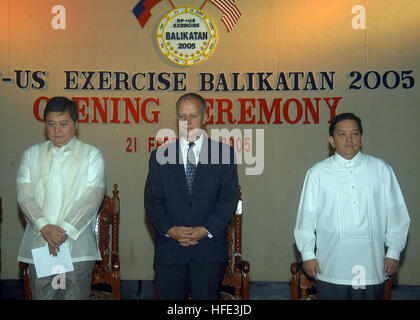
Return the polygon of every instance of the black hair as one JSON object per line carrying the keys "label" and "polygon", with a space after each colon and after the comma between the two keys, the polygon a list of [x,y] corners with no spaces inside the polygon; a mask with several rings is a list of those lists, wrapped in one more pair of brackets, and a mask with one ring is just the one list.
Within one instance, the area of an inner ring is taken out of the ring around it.
{"label": "black hair", "polygon": [[79,121],[78,120],[78,109],[75,101],[72,100],[65,97],[58,96],[50,99],[47,103],[43,116],[44,122],[46,121],[47,114],[51,112],[60,112],[65,113],[63,112],[68,111],[72,120],[75,122]]}
{"label": "black hair", "polygon": [[329,136],[333,137],[334,135],[334,133],[337,123],[344,120],[352,120],[356,121],[361,135],[363,134],[363,130],[361,122],[361,119],[354,114],[352,113],[342,113],[337,115],[336,115],[331,122],[329,128]]}

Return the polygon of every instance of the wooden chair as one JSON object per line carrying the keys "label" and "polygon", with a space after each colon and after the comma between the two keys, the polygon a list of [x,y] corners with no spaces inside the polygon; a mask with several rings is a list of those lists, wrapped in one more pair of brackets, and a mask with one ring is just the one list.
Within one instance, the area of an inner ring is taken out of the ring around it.
{"label": "wooden chair", "polygon": [[[228,227],[228,252],[229,258],[222,284],[221,300],[249,300],[249,277],[250,265],[248,261],[242,259],[242,216],[243,212],[242,203],[242,197],[241,186],[239,186],[239,200],[237,209]],[[233,288],[233,292],[229,292],[229,287]]]}
{"label": "wooden chair", "polygon": [[[93,288],[91,296],[91,300],[120,300],[120,271],[119,248],[119,227],[120,201],[118,195],[118,185],[114,184],[113,194],[112,198],[105,196],[98,214],[97,223],[97,235],[98,247],[101,254],[102,260],[96,262],[93,273],[93,279],[92,284]],[[110,293],[104,290],[101,290],[104,284],[111,289]],[[110,236],[111,232],[111,247],[109,242]]]}
{"label": "wooden chair", "polygon": [[[304,271],[303,272],[302,262],[292,262],[290,269],[292,275],[291,278],[291,300],[317,300],[316,291],[316,283],[314,279],[306,275]],[[384,289],[384,293],[383,300],[391,300],[392,292],[392,279],[390,278],[385,281]]]}
{"label": "wooden chair", "polygon": [[[222,283],[222,290],[220,298],[222,300],[249,300],[249,277],[250,265],[248,261],[242,259],[242,215],[243,211],[241,186],[239,186],[239,199],[237,209],[228,226],[228,263]],[[154,281],[154,299],[157,299],[156,285]],[[152,267],[155,271],[155,266]]]}
{"label": "wooden chair", "polygon": [[[102,260],[96,262],[93,272],[92,288],[91,295],[91,300],[120,300],[120,272],[119,249],[119,225],[120,203],[118,195],[118,185],[114,183],[113,190],[113,194],[112,198],[106,195],[98,212],[96,231],[98,246],[101,254]],[[29,269],[27,264],[20,262],[18,267],[23,271],[25,294],[25,299],[32,300],[29,277]],[[110,233],[111,235],[111,246],[110,243]]]}

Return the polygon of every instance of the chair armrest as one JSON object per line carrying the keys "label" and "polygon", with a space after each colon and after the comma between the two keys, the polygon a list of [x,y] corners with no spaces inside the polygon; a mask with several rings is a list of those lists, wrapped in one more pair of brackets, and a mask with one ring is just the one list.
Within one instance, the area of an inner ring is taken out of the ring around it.
{"label": "chair armrest", "polygon": [[384,291],[383,300],[391,300],[392,298],[392,277],[390,277],[385,281],[384,286]]}
{"label": "chair armrest", "polygon": [[235,271],[233,276],[235,280],[236,284],[235,291],[235,298],[238,299],[249,300],[249,280],[250,264],[247,260],[242,260],[240,256],[236,256],[234,266]]}
{"label": "chair armrest", "polygon": [[28,264],[23,262],[19,262],[19,269],[25,271],[27,270],[28,266]]}
{"label": "chair armrest", "polygon": [[119,255],[114,253],[114,254],[111,255],[111,267],[113,271],[119,271],[120,269],[120,264]]}
{"label": "chair armrest", "polygon": [[290,284],[291,294],[290,296],[291,300],[299,300],[299,283],[300,281],[299,274],[302,270],[302,263],[300,262],[293,262],[290,267],[290,271],[292,275],[291,277]]}
{"label": "chair armrest", "polygon": [[241,270],[241,272],[248,274],[250,270],[250,263],[248,261],[239,259],[235,263],[235,267],[240,270]]}
{"label": "chair armrest", "polygon": [[290,267],[290,272],[294,275],[295,275],[300,271],[302,270],[302,262],[293,262]]}
{"label": "chair armrest", "polygon": [[24,281],[24,285],[25,299],[28,300],[32,300],[32,295],[30,286],[29,273],[29,266],[28,264],[23,262],[19,262],[19,267],[21,271],[22,269]]}

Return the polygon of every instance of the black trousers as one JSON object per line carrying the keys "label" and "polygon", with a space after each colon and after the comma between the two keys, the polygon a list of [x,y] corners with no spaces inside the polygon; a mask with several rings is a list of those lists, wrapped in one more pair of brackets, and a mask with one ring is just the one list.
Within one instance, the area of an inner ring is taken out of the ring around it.
{"label": "black trousers", "polygon": [[193,300],[220,300],[221,283],[225,272],[226,263],[199,264],[190,262],[191,263],[180,265],[156,265],[156,282],[157,298],[160,300],[188,300],[190,292]]}
{"label": "black trousers", "polygon": [[327,282],[319,280],[316,281],[318,299],[323,300],[379,300],[383,299],[384,291],[384,283],[376,285],[366,285],[365,289],[359,288],[355,289],[350,285],[340,285]]}

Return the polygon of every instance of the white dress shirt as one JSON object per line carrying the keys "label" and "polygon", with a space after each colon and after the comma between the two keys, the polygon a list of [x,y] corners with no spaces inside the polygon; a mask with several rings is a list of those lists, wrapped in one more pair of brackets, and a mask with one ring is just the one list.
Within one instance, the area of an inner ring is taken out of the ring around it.
{"label": "white dress shirt", "polygon": [[[182,135],[179,140],[180,142],[180,146],[184,165],[184,169],[186,173],[187,157],[189,148],[189,144],[190,142],[186,140]],[[199,158],[204,136],[202,133],[198,139],[194,141],[195,144],[193,148],[193,152],[195,157],[195,165],[198,165]]]}
{"label": "white dress shirt", "polygon": [[384,245],[388,248],[386,257],[398,260],[401,252],[405,246],[410,221],[408,212],[396,177],[391,167],[382,160],[359,152],[353,159],[347,160],[337,154],[318,163],[308,170],[302,191],[294,233],[297,246],[302,255],[303,261],[317,258],[322,274],[316,274],[319,280],[337,284],[352,285],[355,277],[365,278],[364,285],[380,284],[387,279],[383,271],[385,254]]}
{"label": "white dress shirt", "polygon": [[105,173],[104,162],[101,152],[91,145],[84,143],[73,137],[67,145],[57,148],[49,141],[32,146],[23,153],[17,176],[17,199],[20,207],[24,214],[27,224],[18,254],[18,261],[33,263],[31,249],[47,245],[47,243],[39,231],[47,224],[57,225],[65,230],[68,236],[67,242],[73,262],[101,259],[94,232],[96,220],[96,215],[103,199],[105,187]]}

